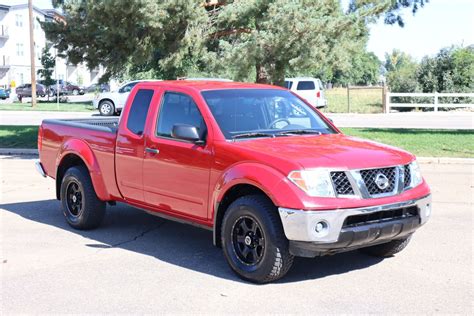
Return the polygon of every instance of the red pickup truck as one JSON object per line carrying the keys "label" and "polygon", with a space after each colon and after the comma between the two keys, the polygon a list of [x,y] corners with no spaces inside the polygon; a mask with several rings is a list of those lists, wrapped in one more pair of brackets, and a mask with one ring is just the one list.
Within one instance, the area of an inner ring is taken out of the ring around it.
{"label": "red pickup truck", "polygon": [[39,130],[38,143],[40,158],[36,165],[39,172],[56,180],[56,194],[68,223],[76,229],[91,229],[99,226],[105,214],[106,204],[113,205],[117,202],[123,202],[159,216],[199,226],[213,231],[215,245],[221,247],[232,270],[243,279],[259,283],[271,282],[284,276],[292,265],[294,256],[313,257],[358,249],[374,256],[389,257],[405,248],[413,232],[427,221],[431,212],[430,189],[422,177],[414,156],[400,149],[344,135],[324,115],[293,93],[280,87],[232,82],[192,81],[139,82],[133,89],[120,118],[60,120],[44,120]]}

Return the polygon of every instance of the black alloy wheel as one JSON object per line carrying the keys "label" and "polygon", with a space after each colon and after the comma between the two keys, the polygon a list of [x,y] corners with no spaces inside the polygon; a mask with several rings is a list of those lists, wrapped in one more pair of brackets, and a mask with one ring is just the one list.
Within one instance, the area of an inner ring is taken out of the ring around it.
{"label": "black alloy wheel", "polygon": [[79,217],[80,216],[83,209],[83,192],[81,188],[77,182],[76,181],[72,181],[68,184],[66,195],[67,193],[67,202],[66,200],[68,212],[73,216],[75,217]]}
{"label": "black alloy wheel", "polygon": [[265,246],[263,230],[254,218],[247,216],[241,216],[234,225],[232,231],[233,250],[241,262],[248,265],[254,265],[259,263],[263,256],[265,250]]}

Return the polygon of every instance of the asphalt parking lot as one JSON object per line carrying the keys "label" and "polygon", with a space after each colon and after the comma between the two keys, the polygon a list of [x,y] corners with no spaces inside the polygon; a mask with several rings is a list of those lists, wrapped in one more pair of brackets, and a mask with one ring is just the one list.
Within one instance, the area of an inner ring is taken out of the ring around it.
{"label": "asphalt parking lot", "polygon": [[235,313],[243,314],[282,313],[326,314],[331,313],[444,313],[473,314],[473,210],[474,164],[422,164],[422,171],[432,187],[434,203],[432,219],[415,234],[410,245],[401,253],[394,257],[382,260],[354,252],[329,257],[310,259],[297,258],[294,266],[286,278],[276,283],[260,286],[240,281],[229,269],[220,250],[213,247],[211,232],[161,219],[124,205],[110,207],[103,226],[97,230],[84,232],[71,229],[65,222],[60,211],[59,202],[55,200],[54,181],[43,178],[36,173],[31,158],[0,157],[1,195],[0,215],[1,263],[1,314],[26,313]]}

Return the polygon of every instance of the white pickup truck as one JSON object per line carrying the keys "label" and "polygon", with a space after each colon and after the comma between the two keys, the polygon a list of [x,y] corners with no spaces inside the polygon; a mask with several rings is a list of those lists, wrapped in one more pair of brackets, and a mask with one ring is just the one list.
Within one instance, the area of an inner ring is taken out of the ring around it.
{"label": "white pickup truck", "polygon": [[133,87],[139,82],[154,81],[152,80],[135,80],[126,83],[121,86],[117,91],[104,92],[99,94],[94,97],[93,104],[94,108],[97,108],[102,116],[111,116],[117,114],[121,112]]}
{"label": "white pickup truck", "polygon": [[312,105],[317,108],[325,108],[327,105],[327,99],[325,98],[323,85],[320,79],[308,77],[298,77],[296,78],[285,78],[285,87],[295,93],[299,96],[307,101]]}

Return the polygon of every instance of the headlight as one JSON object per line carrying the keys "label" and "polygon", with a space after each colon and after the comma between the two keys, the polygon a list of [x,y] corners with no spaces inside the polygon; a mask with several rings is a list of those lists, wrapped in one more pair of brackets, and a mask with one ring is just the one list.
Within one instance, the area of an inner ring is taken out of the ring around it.
{"label": "headlight", "polygon": [[422,183],[423,180],[420,169],[417,162],[415,161],[414,161],[409,165],[411,178],[411,182],[410,186],[413,188],[417,186]]}
{"label": "headlight", "polygon": [[289,180],[291,181],[310,196],[315,197],[335,197],[335,194],[331,179],[328,171],[323,169],[316,169],[314,170],[308,170],[292,171],[288,176]]}

